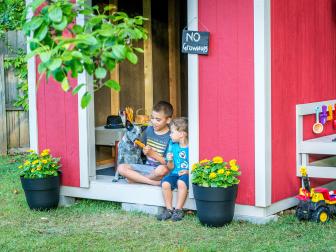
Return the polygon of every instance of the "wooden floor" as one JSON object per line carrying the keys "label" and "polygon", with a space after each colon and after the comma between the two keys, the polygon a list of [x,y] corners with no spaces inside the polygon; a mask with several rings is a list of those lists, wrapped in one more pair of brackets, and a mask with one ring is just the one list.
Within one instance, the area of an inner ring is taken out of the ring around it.
{"label": "wooden floor", "polygon": [[[157,206],[164,206],[162,195],[161,188],[160,186],[154,186],[142,184],[130,184],[122,179],[117,182],[112,182],[113,176],[97,175],[95,180],[90,182],[90,188],[81,188],[62,186],[61,189],[61,195],[80,198],[85,198],[101,200],[105,200],[119,202],[123,202],[141,204]],[[185,205],[185,208],[190,209],[196,209],[194,199],[188,199]],[[174,200],[177,196],[175,190],[174,192]]]}

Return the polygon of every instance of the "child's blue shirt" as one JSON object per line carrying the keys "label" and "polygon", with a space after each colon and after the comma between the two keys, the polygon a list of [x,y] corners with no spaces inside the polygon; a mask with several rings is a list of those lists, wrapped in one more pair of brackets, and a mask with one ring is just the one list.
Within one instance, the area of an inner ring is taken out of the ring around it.
{"label": "child's blue shirt", "polygon": [[180,147],[179,143],[175,143],[171,141],[170,140],[166,153],[172,153],[173,155],[174,168],[171,172],[171,174],[177,175],[180,171],[189,169],[189,148],[187,147]]}

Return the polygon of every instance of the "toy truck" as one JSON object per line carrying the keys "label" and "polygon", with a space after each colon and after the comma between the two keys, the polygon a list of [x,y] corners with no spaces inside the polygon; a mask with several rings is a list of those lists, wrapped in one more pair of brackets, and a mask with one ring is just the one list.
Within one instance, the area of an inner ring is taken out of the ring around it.
{"label": "toy truck", "polygon": [[296,209],[296,217],[300,220],[307,220],[316,222],[325,223],[330,220],[331,216],[336,214],[336,192],[330,191],[326,188],[311,188],[309,178],[305,167],[301,167],[300,171],[302,176],[301,178],[302,186],[299,191],[299,195],[295,197],[300,201]]}

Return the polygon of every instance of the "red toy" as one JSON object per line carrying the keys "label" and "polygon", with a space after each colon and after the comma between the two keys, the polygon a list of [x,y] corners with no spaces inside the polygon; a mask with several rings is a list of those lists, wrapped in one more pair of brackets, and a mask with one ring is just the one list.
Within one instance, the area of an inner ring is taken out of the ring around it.
{"label": "red toy", "polygon": [[296,215],[299,220],[307,220],[324,223],[330,220],[331,215],[336,215],[336,194],[334,191],[330,191],[326,188],[311,188],[308,175],[305,167],[302,167],[300,171],[302,176],[302,187],[300,188],[299,195],[295,197],[300,201],[297,207],[296,211]]}

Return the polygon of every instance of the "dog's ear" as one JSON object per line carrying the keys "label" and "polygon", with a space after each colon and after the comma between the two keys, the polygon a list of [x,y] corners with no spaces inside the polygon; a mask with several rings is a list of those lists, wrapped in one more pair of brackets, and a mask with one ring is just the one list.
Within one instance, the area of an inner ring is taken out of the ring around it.
{"label": "dog's ear", "polygon": [[141,126],[141,132],[145,131],[147,127],[148,126],[143,126],[145,125]]}
{"label": "dog's ear", "polygon": [[134,126],[128,119],[126,122],[126,128],[129,132],[130,131],[134,128]]}

